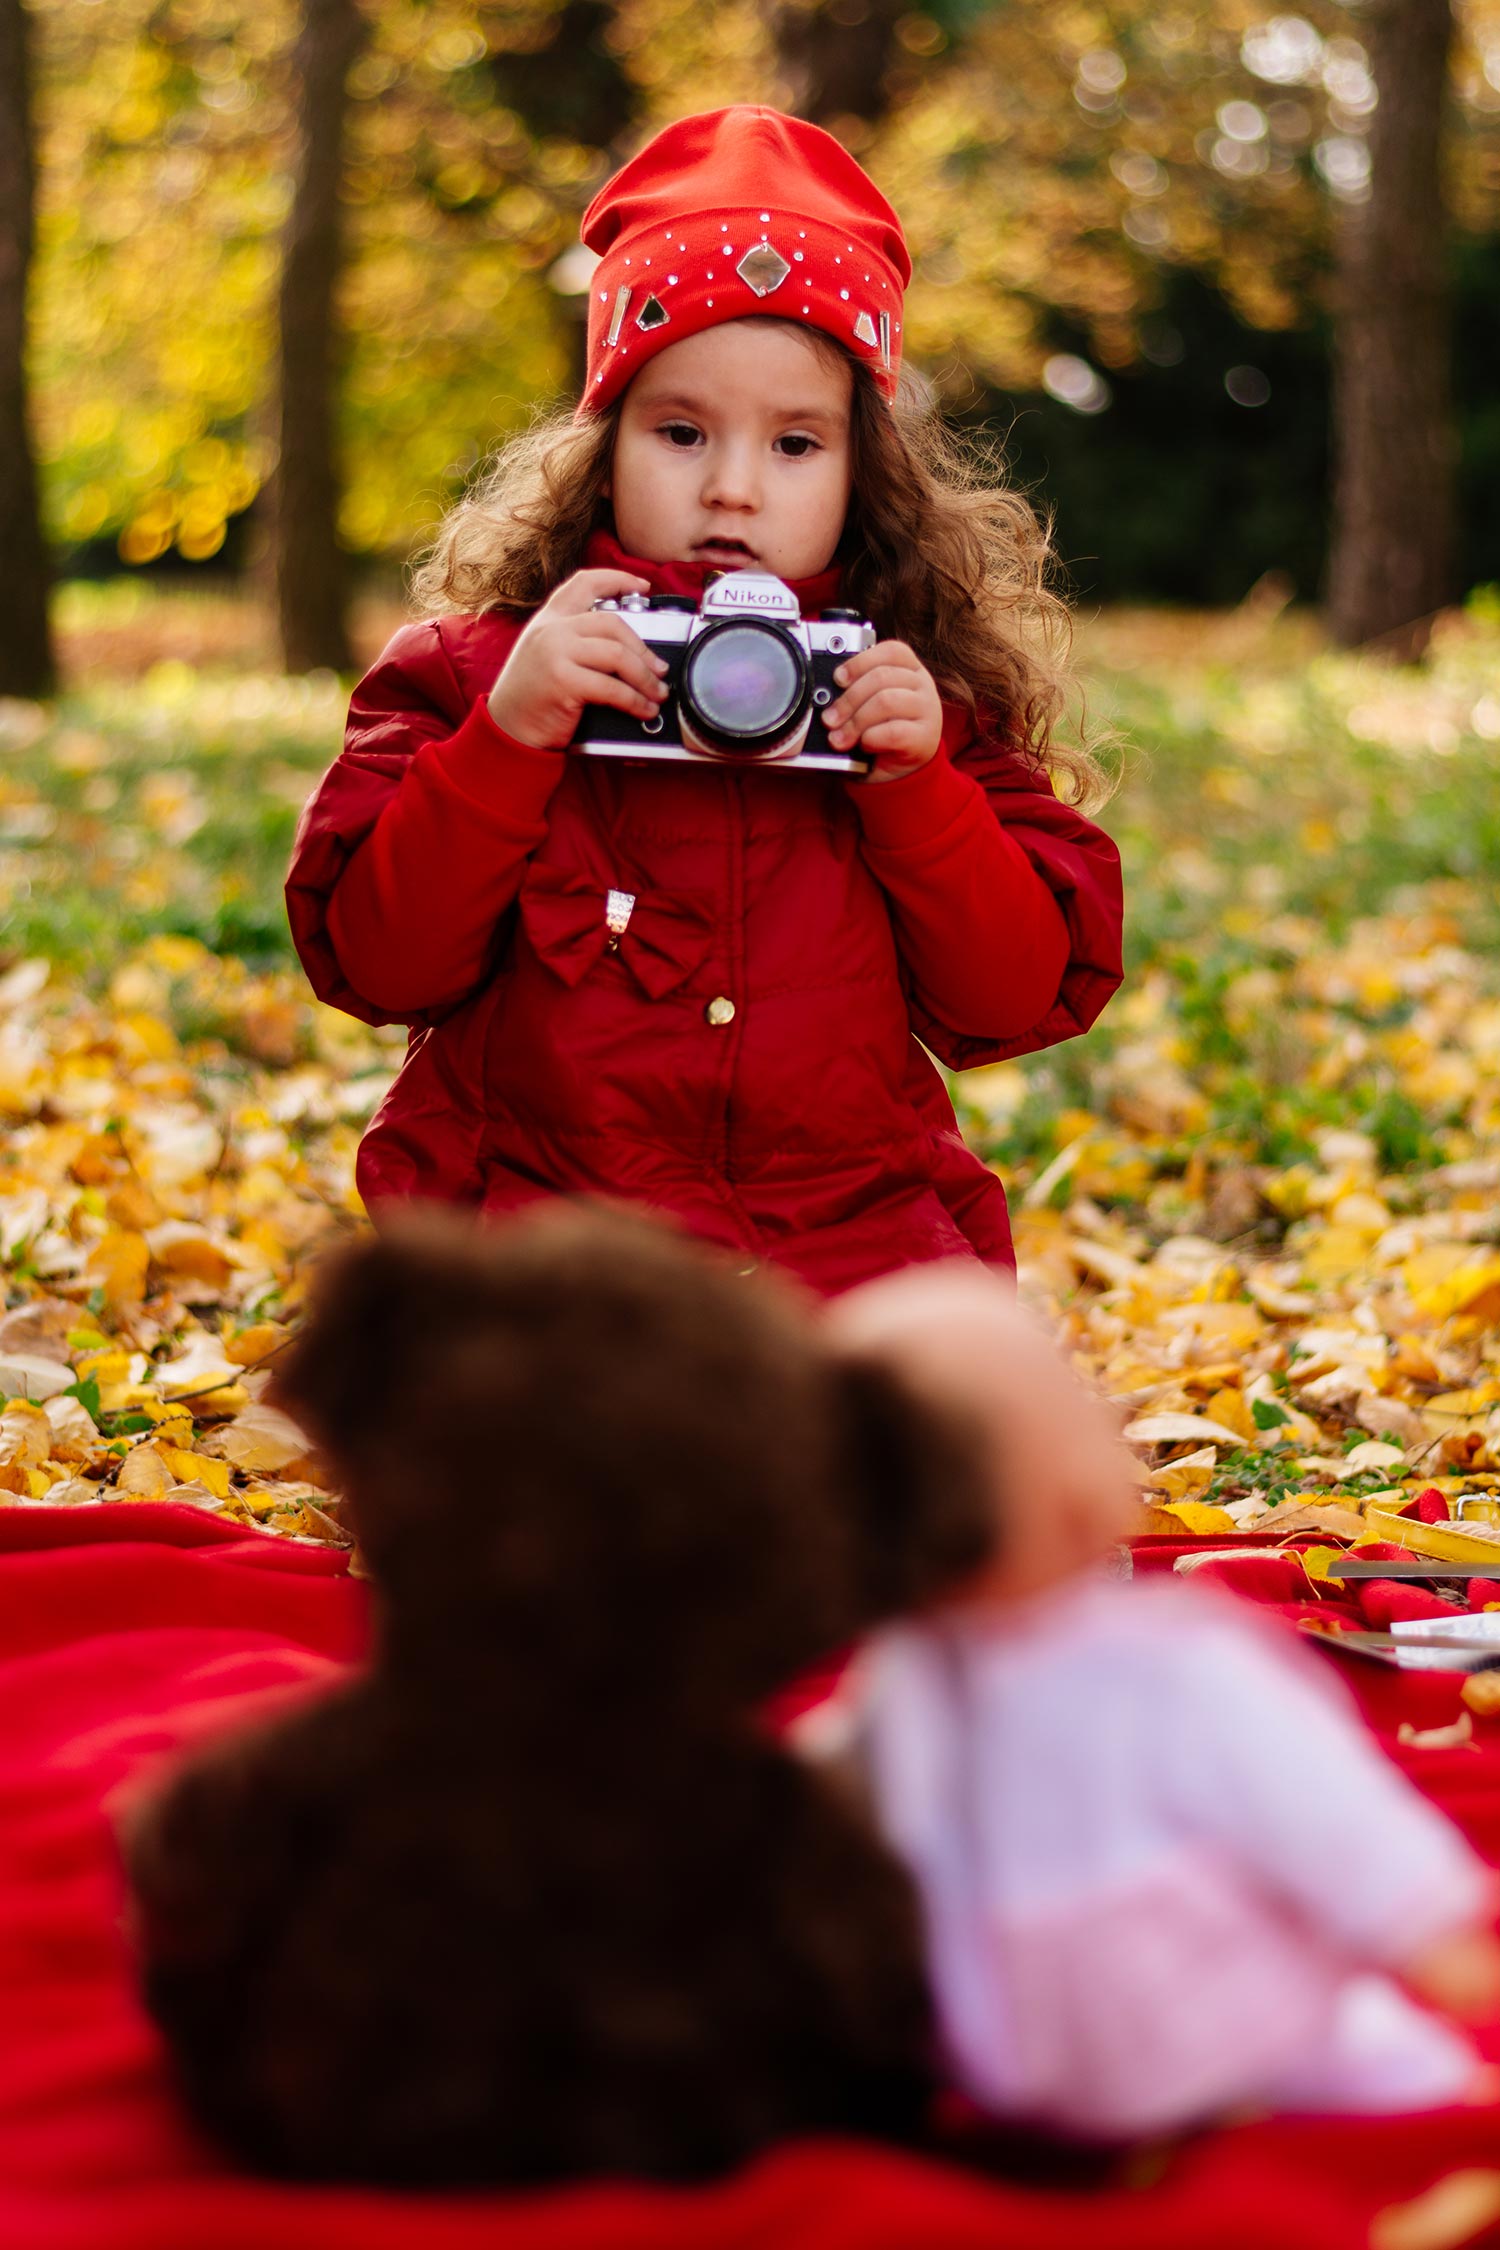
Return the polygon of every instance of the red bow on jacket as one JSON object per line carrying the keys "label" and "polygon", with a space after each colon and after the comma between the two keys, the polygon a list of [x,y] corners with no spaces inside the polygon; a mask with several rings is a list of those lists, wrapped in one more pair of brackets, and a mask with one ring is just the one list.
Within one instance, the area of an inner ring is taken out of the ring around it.
{"label": "red bow on jacket", "polygon": [[551,971],[570,987],[577,985],[606,950],[617,950],[642,991],[658,999],[680,986],[705,960],[713,939],[715,924],[710,911],[690,900],[657,893],[637,893],[605,886],[585,875],[533,863],[519,896],[520,914],[533,947]]}

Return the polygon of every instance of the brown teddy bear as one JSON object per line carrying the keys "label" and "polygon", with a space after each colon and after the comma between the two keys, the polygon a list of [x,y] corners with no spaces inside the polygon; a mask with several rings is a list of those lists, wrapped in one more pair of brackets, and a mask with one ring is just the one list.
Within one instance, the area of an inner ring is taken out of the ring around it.
{"label": "brown teddy bear", "polygon": [[851,1803],[783,1746],[761,1716],[766,1697],[857,1631],[929,1597],[980,1562],[992,1533],[966,1435],[909,1396],[889,1372],[839,1359],[791,1284],[735,1269],[643,1220],[599,1207],[553,1208],[497,1231],[418,1211],[327,1263],[275,1388],[342,1478],[375,1595],[375,1655],[346,1685],[195,1755],[135,1818],[126,1845],[146,1990],[195,2115],[248,2165],[281,2175],[427,2187],[540,2182],[603,2174],[689,2179],[718,2174],[780,2137],[818,2131],[913,2137],[929,2097],[930,2019],[909,1884]]}

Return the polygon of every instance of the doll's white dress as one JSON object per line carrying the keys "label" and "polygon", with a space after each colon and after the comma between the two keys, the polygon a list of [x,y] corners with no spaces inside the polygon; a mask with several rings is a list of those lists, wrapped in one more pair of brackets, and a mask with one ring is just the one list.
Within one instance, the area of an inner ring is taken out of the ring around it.
{"label": "doll's white dress", "polygon": [[1225,1597],[1170,1581],[1119,1582],[1086,1578],[1003,1614],[956,1610],[876,1636],[859,1657],[841,1695],[846,1734],[885,1836],[907,1864],[921,1893],[931,1976],[949,2070],[983,2107],[1107,2139],[1190,2124],[1246,2103],[1303,2111],[1420,2109],[1460,2098],[1477,2065],[1467,2040],[1410,1999],[1386,1972],[1490,1908],[1492,1877],[1458,1833],[1381,1754],[1323,1664]]}

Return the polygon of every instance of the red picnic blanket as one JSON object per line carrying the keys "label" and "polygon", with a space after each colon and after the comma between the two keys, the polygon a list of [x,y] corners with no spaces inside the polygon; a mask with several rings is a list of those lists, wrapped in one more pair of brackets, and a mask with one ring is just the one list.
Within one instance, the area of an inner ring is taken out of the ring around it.
{"label": "red picnic blanket", "polygon": [[[999,2250],[1309,2250],[1366,2250],[1375,2214],[1410,2201],[1453,2172],[1500,2167],[1500,2108],[1377,2121],[1274,2121],[1208,2133],[1140,2163],[1129,2187],[1044,2193],[977,2168],[845,2141],[793,2143],[713,2187],[667,2190],[624,2183],[530,2194],[442,2198],[283,2187],[238,2175],[196,2137],[174,2102],[157,2039],[135,1996],[107,1799],[148,1761],[265,1690],[356,1659],[366,1636],[365,1596],[334,1555],[239,1531],[185,1507],[109,1504],[92,1510],[7,1507],[0,1515],[0,2242],[11,2250],[442,2250]],[[1493,1857],[1500,1857],[1500,1728],[1480,1727],[1470,1749],[1402,1751],[1402,1761]],[[1383,1732],[1400,1706],[1428,1725],[1457,1712],[1452,1680],[1370,1672],[1360,1676]],[[1278,1607],[1295,1606],[1297,1566],[1262,1589]],[[1429,2243],[1478,2239],[1439,2225]],[[1160,1548],[1142,1563],[1158,1568],[1178,1550]]]}

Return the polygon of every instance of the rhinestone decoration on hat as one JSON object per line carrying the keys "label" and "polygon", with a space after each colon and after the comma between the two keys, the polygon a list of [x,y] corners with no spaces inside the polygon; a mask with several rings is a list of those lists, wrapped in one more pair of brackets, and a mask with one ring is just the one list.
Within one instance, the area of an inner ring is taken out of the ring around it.
{"label": "rhinestone decoration on hat", "polygon": [[744,254],[735,270],[758,297],[768,295],[780,285],[791,271],[790,263],[767,241],[763,240]]}

